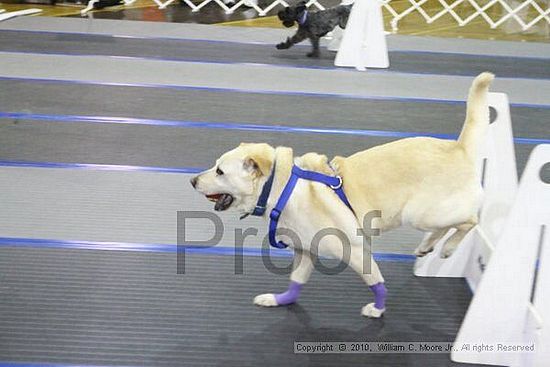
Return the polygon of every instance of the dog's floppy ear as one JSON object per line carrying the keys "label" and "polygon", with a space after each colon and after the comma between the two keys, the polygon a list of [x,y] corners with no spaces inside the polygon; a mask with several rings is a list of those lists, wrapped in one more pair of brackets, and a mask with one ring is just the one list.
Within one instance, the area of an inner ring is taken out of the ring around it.
{"label": "dog's floppy ear", "polygon": [[247,157],[244,161],[244,168],[250,171],[255,172],[258,176],[267,175],[270,171],[272,163],[269,159],[260,155],[251,156]]}
{"label": "dog's floppy ear", "polygon": [[289,8],[287,7],[284,9],[279,11],[277,14],[278,17],[280,21],[284,20],[285,15],[288,11]]}

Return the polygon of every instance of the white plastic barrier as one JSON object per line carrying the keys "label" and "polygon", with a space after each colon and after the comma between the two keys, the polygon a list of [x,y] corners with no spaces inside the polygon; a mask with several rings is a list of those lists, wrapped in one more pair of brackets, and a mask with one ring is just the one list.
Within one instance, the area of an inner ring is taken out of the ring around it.
{"label": "white plastic barrier", "polygon": [[453,233],[452,231],[436,245],[433,252],[416,261],[414,273],[418,276],[451,277],[465,277],[473,291],[479,282],[486,265],[502,230],[515,197],[518,182],[511,120],[508,99],[505,93],[489,93],[488,103],[494,118],[488,128],[484,142],[478,154],[477,162],[484,189],[484,198],[479,217],[479,223],[463,240],[458,246],[454,254],[445,260],[440,257],[440,251],[446,239]]}
{"label": "white plastic barrier", "polygon": [[[539,145],[533,151],[521,180],[517,196],[497,246],[487,266],[464,320],[455,342],[455,347],[460,348],[452,353],[452,360],[459,362],[489,364],[493,365],[546,367],[550,365],[550,272],[550,184],[543,182],[541,178],[541,168],[550,161],[550,145]],[[464,345],[492,345],[498,348],[498,343],[525,345],[534,344],[534,352],[529,353],[493,351],[480,352],[460,347]]]}
{"label": "white plastic barrier", "polygon": [[[352,8],[348,22],[343,34],[334,63],[336,66],[347,67],[354,67],[358,70],[365,70],[365,68],[389,68],[389,60],[380,1],[378,0],[356,0]],[[334,45],[329,45],[329,49],[334,48]]]}
{"label": "white plastic barrier", "polygon": [[[84,16],[94,9],[94,5],[100,1],[98,0],[90,0],[85,8],[81,10],[81,16]],[[129,5],[133,4],[136,0],[124,0],[122,5]],[[157,0],[153,0],[158,3],[159,5],[159,1]]]}
{"label": "white plastic barrier", "polygon": [[15,17],[22,16],[37,14],[43,11],[40,9],[34,8],[30,8],[32,9],[28,9],[10,12],[5,12],[4,10],[0,11],[0,21],[4,21]]}

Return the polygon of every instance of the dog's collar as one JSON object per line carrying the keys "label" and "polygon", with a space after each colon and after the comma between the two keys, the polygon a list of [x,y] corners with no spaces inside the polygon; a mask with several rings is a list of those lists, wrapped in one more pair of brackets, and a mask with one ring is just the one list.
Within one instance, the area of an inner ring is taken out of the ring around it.
{"label": "dog's collar", "polygon": [[305,10],[302,15],[300,19],[297,20],[298,24],[302,26],[303,25],[306,23],[308,15],[308,11],[306,10]]}
{"label": "dog's collar", "polygon": [[272,188],[275,174],[276,164],[274,161],[272,171],[268,179],[263,186],[262,191],[256,205],[254,209],[251,213],[247,213],[240,217],[240,219],[243,219],[250,215],[255,216],[261,216],[265,213],[268,199]]}

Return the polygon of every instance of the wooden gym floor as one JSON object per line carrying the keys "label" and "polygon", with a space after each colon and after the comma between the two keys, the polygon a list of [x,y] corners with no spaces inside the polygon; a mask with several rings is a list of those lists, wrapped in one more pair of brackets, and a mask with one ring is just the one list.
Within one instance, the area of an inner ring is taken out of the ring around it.
{"label": "wooden gym floor", "polygon": [[[161,11],[152,0],[137,0],[134,4],[127,6],[120,6],[112,7],[107,10],[95,11],[91,13],[90,17],[106,19],[156,21],[163,22],[175,22],[209,24],[222,24],[230,26],[282,28],[282,26],[275,15],[278,8],[265,17],[258,17],[256,12],[252,9],[242,8],[238,10],[234,14],[228,15],[214,3],[209,4],[198,13],[192,13],[189,7],[182,3],[176,3]],[[415,12],[399,22],[398,34],[444,37],[537,42],[550,42],[550,25],[543,20],[527,32],[522,30],[515,20],[508,21],[496,29],[491,29],[484,19],[479,17],[464,27],[460,27],[450,15],[446,15],[431,24],[427,24],[419,13]],[[0,9],[11,11],[32,8],[39,8],[43,10],[41,16],[59,16],[80,17],[80,10],[85,6],[72,3],[53,6],[47,5],[3,1],[0,5]],[[438,1],[431,0],[422,7],[428,14],[433,15],[442,8]],[[396,0],[392,2],[394,8],[400,12],[409,6],[408,0]],[[472,13],[472,6],[464,7],[459,6],[454,9],[462,17],[466,17]],[[498,19],[503,13],[503,9],[498,6],[493,6],[489,14],[492,19]],[[522,16],[529,20],[536,17],[534,10],[531,6]],[[384,11],[386,30],[391,30],[390,22],[391,17],[388,12]],[[339,1],[325,0],[322,4],[329,6],[339,3]],[[547,1],[543,1],[539,4],[544,9],[549,6]]]}

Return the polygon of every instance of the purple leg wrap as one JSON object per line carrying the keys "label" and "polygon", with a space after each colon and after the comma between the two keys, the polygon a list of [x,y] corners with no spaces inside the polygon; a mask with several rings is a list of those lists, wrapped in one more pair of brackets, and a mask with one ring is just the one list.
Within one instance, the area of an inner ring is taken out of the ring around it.
{"label": "purple leg wrap", "polygon": [[369,287],[374,294],[375,300],[375,307],[380,310],[384,309],[385,307],[385,303],[387,291],[385,286],[383,282],[381,282],[376,284]]}
{"label": "purple leg wrap", "polygon": [[275,299],[278,305],[286,305],[291,304],[296,302],[300,295],[301,289],[303,285],[297,282],[291,281],[288,288],[286,292],[277,294],[275,294]]}

